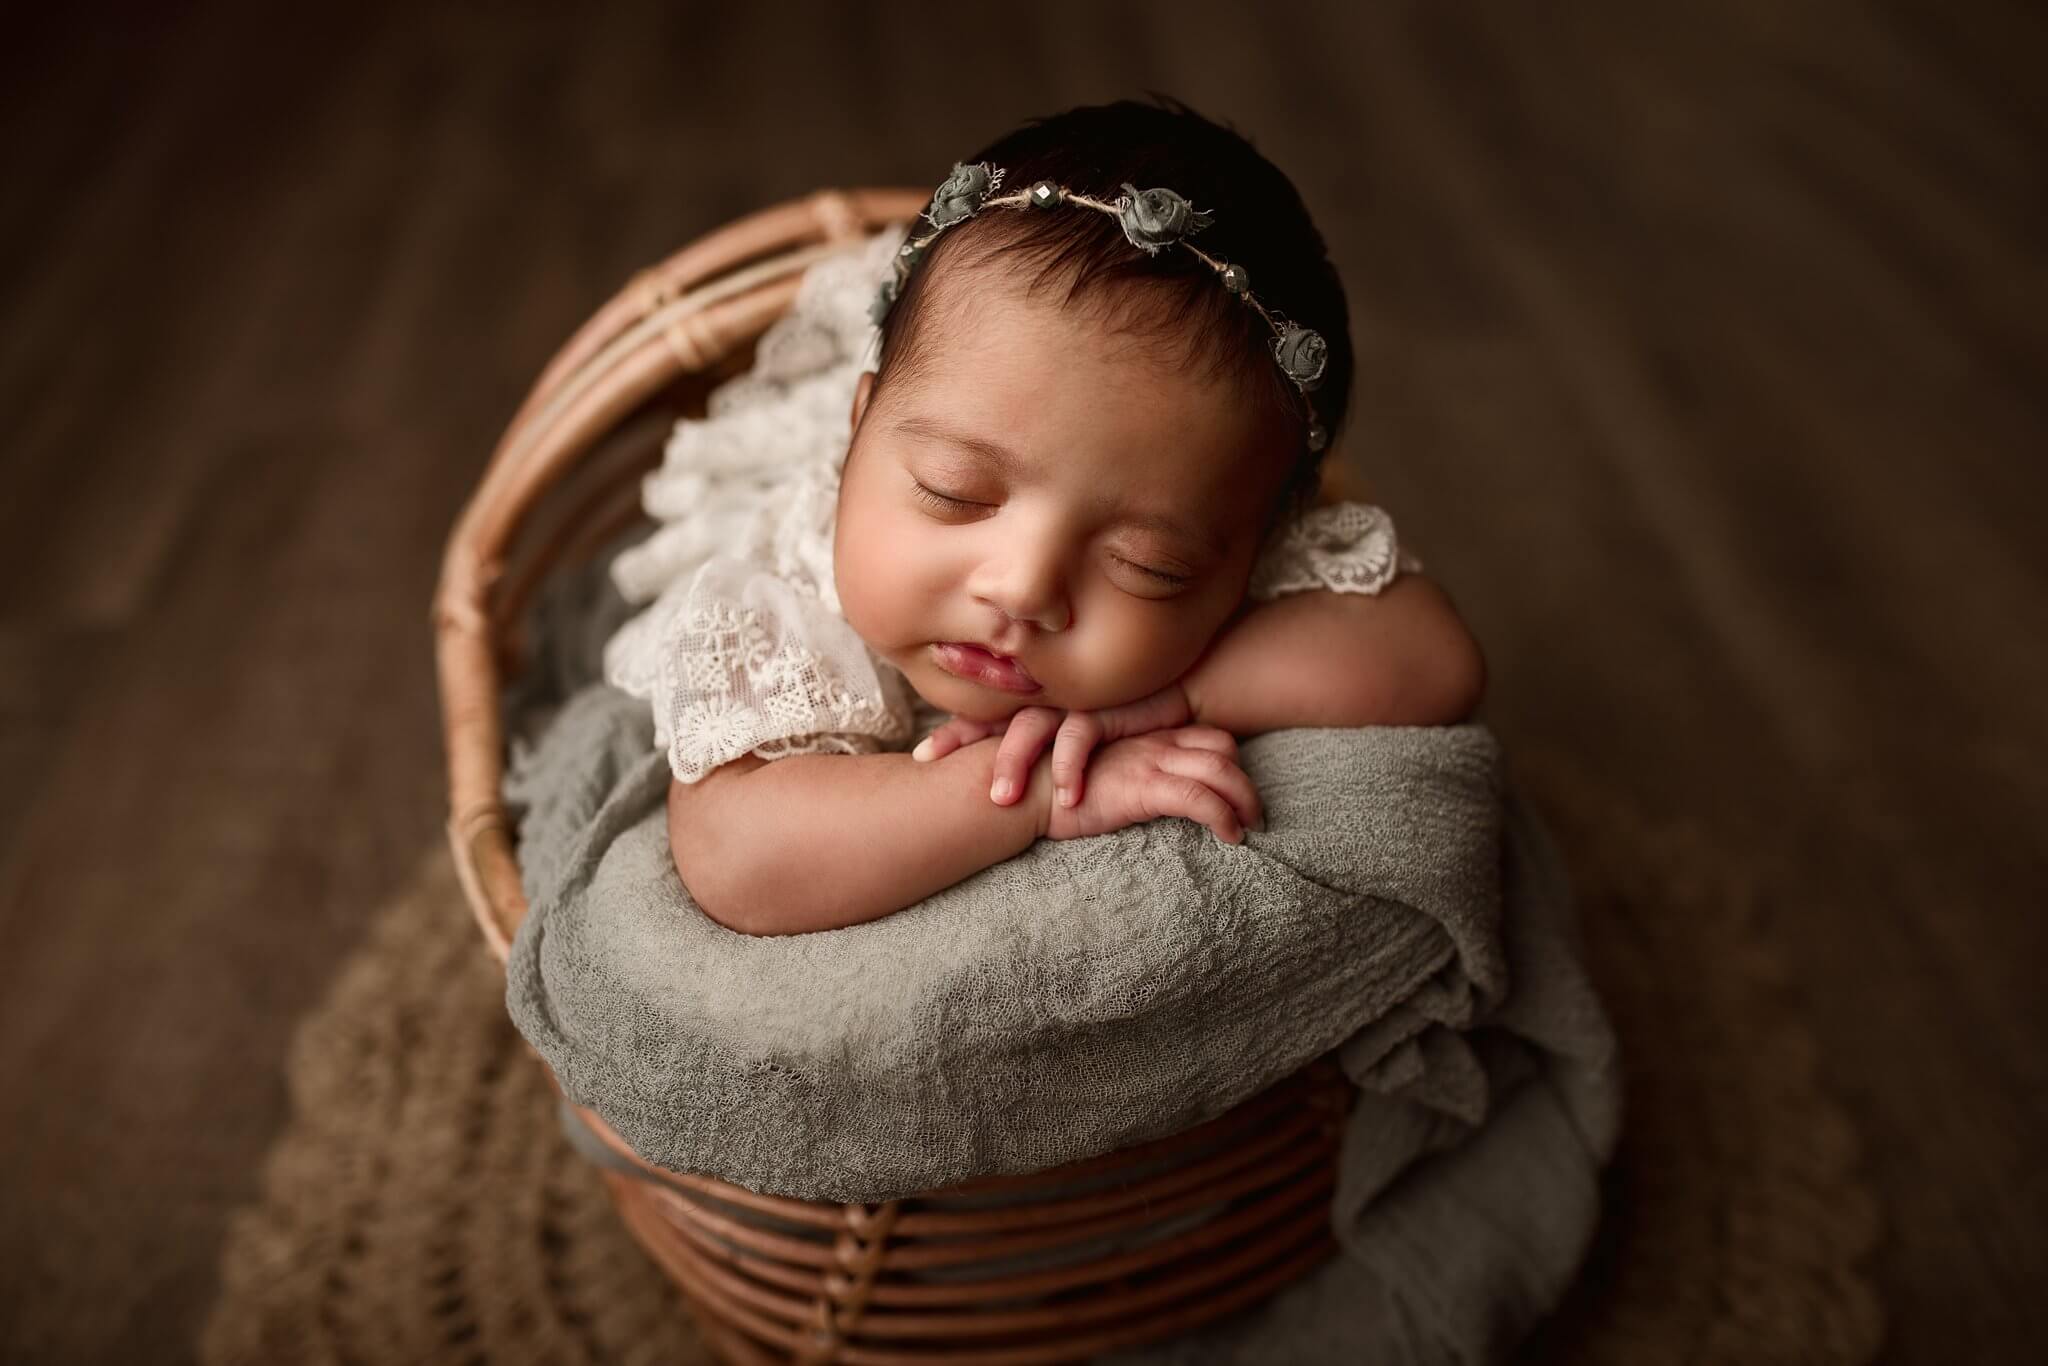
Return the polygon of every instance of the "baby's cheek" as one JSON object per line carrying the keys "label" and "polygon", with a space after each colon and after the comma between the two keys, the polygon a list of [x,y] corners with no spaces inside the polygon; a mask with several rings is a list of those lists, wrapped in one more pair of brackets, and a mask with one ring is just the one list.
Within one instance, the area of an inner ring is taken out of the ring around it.
{"label": "baby's cheek", "polygon": [[831,569],[840,591],[840,609],[848,622],[871,645],[888,645],[893,630],[888,607],[895,598],[892,560],[880,550],[884,540],[871,518],[852,498],[840,505],[840,520],[831,550]]}
{"label": "baby's cheek", "polygon": [[871,647],[888,655],[923,644],[928,635],[923,620],[930,595],[927,585],[921,582],[907,536],[869,519],[844,529],[835,547],[835,571],[843,616]]}
{"label": "baby's cheek", "polygon": [[897,626],[889,609],[895,595],[890,592],[889,567],[886,560],[868,560],[850,546],[837,565],[838,587],[843,616],[872,647],[885,648],[893,645]]}
{"label": "baby's cheek", "polygon": [[1119,705],[1145,697],[1185,674],[1199,656],[1213,632],[1204,630],[1203,620],[1145,603],[1132,606],[1113,606],[1098,612],[1095,629],[1082,646],[1080,668],[1092,697],[1083,705],[1090,710]]}

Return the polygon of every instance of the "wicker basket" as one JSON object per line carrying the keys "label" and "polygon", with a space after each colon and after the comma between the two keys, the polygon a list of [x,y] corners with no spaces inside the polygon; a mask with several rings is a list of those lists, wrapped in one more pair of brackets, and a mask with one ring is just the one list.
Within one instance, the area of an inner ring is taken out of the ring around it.
{"label": "wicker basket", "polygon": [[[983,1179],[879,1204],[830,1204],[762,1194],[710,1177],[648,1168],[593,1112],[577,1112],[638,1173],[605,1175],[628,1228],[677,1282],[711,1347],[728,1362],[1049,1364],[1170,1337],[1268,1296],[1334,1251],[1327,1220],[1338,1142],[1353,1092],[1328,1056],[1227,1113],[1184,1133],[1040,1173]],[[826,191],[749,216],[696,242],[635,279],[572,338],[547,367],[513,419],[449,539],[433,609],[451,794],[449,835],[462,885],[487,945],[502,960],[525,910],[513,833],[499,793],[505,753],[502,687],[522,666],[517,626],[538,583],[556,567],[579,563],[638,518],[637,481],[658,456],[661,431],[749,361],[753,342],[790,304],[807,265],[923,208],[925,190]]]}

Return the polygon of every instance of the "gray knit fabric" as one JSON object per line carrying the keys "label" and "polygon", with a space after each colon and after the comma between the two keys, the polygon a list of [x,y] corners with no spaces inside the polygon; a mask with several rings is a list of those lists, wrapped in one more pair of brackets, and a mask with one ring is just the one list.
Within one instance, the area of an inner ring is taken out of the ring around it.
{"label": "gray knit fabric", "polygon": [[1046,842],[885,919],[829,932],[755,939],[719,927],[692,904],[669,855],[663,800],[669,776],[643,703],[593,683],[519,726],[507,792],[520,820],[522,870],[531,907],[508,962],[508,1009],[573,1100],[595,1111],[649,1161],[776,1193],[832,1200],[883,1200],[986,1174],[1036,1170],[1177,1131],[1222,1112],[1333,1047],[1362,1094],[1347,1126],[1332,1219],[1344,1253],[1274,1298],[1183,1341],[1108,1358],[1118,1363],[1487,1361],[1502,1357],[1562,1295],[1597,1222],[1599,1169],[1614,1144],[1619,1098],[1612,1037],[1573,952],[1569,894],[1553,849],[1506,783],[1497,744],[1483,726],[1278,731],[1243,743],[1242,760],[1265,800],[1268,828],[1231,847],[1187,820],[1162,820],[1084,841]]}

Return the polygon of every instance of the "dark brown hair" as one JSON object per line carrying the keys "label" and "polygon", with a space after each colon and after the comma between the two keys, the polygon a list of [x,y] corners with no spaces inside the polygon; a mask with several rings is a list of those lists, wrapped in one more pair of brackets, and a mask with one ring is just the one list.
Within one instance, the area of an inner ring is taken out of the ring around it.
{"label": "dark brown hair", "polygon": [[[1346,415],[1354,367],[1345,294],[1326,247],[1291,181],[1244,138],[1165,95],[1082,108],[1030,121],[963,160],[1004,168],[1000,195],[1023,191],[1041,179],[1104,200],[1115,200],[1124,185],[1170,188],[1215,218],[1194,240],[1210,256],[1242,266],[1259,301],[1270,311],[1321,333],[1328,347],[1327,368],[1311,399],[1333,445]],[[1209,378],[1231,380],[1295,434],[1296,465],[1282,488],[1281,511],[1307,505],[1320,483],[1321,453],[1307,451],[1304,404],[1268,349],[1274,332],[1259,314],[1223,287],[1215,271],[1186,249],[1172,245],[1151,256],[1131,244],[1112,215],[1080,208],[986,210],[945,230],[927,249],[882,324],[875,395],[892,381],[906,382],[922,370],[926,293],[947,265],[1003,264],[1028,273],[1032,290],[1066,285],[1061,307],[1082,308],[1105,325],[1156,346],[1172,363],[1205,366]]]}

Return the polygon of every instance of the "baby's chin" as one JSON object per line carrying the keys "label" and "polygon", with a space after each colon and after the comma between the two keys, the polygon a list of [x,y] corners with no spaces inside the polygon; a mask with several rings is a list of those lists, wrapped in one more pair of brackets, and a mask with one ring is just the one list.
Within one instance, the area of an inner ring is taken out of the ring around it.
{"label": "baby's chin", "polygon": [[941,673],[935,678],[922,678],[914,674],[908,675],[913,690],[927,705],[956,717],[986,723],[1006,722],[1019,711],[1030,706],[1063,707],[1048,690],[1027,694],[1008,694]]}
{"label": "baby's chin", "polygon": [[927,705],[956,717],[984,723],[1004,723],[1026,707],[1044,707],[1059,710],[1099,710],[1138,701],[1157,689],[1132,694],[1125,689],[1087,689],[1078,693],[1075,689],[1049,686],[1031,694],[1013,694],[955,677],[926,663],[905,673],[912,689]]}

